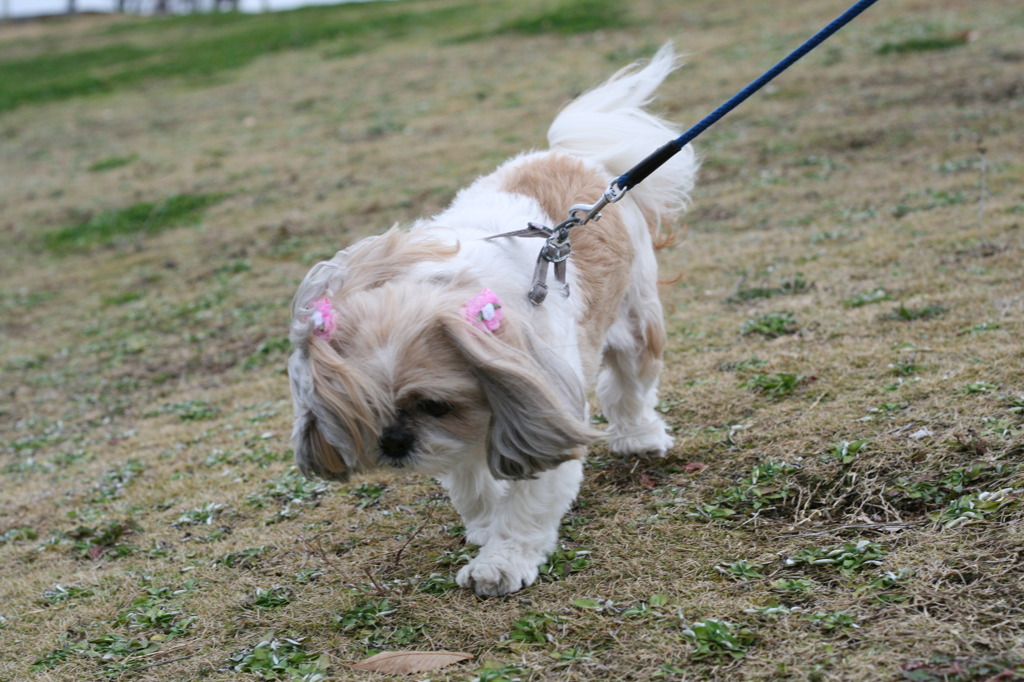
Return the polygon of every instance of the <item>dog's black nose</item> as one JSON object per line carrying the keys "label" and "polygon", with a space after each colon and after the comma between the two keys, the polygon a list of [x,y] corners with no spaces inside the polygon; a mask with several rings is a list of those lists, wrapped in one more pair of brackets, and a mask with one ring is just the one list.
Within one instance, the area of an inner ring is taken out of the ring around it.
{"label": "dog's black nose", "polygon": [[385,429],[379,440],[379,446],[382,453],[387,457],[393,459],[401,459],[407,457],[411,451],[415,443],[416,437],[413,431],[401,426],[393,426]]}

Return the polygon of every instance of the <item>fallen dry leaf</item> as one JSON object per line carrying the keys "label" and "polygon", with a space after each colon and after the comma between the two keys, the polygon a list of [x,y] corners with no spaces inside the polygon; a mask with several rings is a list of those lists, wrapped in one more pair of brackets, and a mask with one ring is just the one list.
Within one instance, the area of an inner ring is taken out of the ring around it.
{"label": "fallen dry leaf", "polygon": [[394,652],[382,652],[349,666],[353,669],[392,674],[405,674],[426,671],[437,670],[456,663],[474,658],[471,654],[459,652],[400,651]]}

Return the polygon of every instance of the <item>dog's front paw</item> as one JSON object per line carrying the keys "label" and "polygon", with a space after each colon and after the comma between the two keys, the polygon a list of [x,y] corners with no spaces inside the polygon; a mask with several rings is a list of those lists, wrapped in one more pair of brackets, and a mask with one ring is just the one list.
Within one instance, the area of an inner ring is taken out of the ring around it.
{"label": "dog's front paw", "polygon": [[486,597],[503,595],[518,591],[533,584],[539,573],[539,561],[520,555],[483,553],[460,570],[455,579],[460,587],[474,590],[477,595]]}
{"label": "dog's front paw", "polygon": [[614,425],[608,430],[607,440],[609,448],[613,453],[621,455],[634,455],[659,458],[664,457],[673,444],[673,439],[667,432],[667,428],[663,420],[657,417],[653,417],[643,423],[625,426],[621,425]]}

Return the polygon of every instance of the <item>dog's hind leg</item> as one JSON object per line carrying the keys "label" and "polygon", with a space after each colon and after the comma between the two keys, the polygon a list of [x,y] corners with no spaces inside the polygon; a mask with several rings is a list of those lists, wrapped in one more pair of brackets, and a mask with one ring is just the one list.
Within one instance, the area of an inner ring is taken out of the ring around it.
{"label": "dog's hind leg", "polygon": [[662,354],[666,338],[655,276],[635,278],[618,319],[608,332],[603,357],[603,365],[598,379],[597,392],[603,413],[609,424],[607,441],[611,451],[620,454],[635,454],[663,457],[673,442],[664,422],[656,411],[658,378],[662,367]]}

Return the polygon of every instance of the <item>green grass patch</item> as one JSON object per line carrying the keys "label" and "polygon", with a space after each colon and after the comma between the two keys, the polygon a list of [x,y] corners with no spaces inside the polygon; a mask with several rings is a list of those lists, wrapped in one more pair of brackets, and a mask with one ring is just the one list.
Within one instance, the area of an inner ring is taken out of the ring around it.
{"label": "green grass patch", "polygon": [[753,466],[748,475],[740,479],[736,484],[725,487],[709,499],[693,504],[686,515],[692,518],[714,521],[728,521],[742,519],[751,515],[779,516],[785,514],[785,508],[795,493],[789,477],[798,470],[796,466],[784,462],[768,461]]}
{"label": "green grass patch", "polygon": [[145,295],[144,291],[135,290],[123,292],[109,296],[103,296],[100,300],[104,306],[121,306],[142,299]]}
{"label": "green grass patch", "polygon": [[[244,67],[259,58],[283,51],[307,49],[331,42],[326,54],[336,57],[374,50],[388,42],[422,34],[451,38],[467,26],[478,25],[488,14],[488,7],[475,3],[437,7],[409,2],[359,4],[355,3],[262,14],[220,13],[150,18],[138,23],[123,24],[107,30],[118,42],[100,47],[33,56],[0,62],[0,112],[26,105],[58,101],[79,96],[115,92],[157,79],[180,78],[204,84],[220,73]],[[569,33],[606,28],[618,19],[619,10],[605,0],[567,4],[502,30]]]}
{"label": "green grass patch", "polygon": [[126,537],[142,529],[132,519],[124,521],[111,521],[93,526],[81,525],[65,534],[65,538],[71,543],[72,551],[80,557],[95,560],[105,557],[109,558],[126,556],[135,550],[123,541]]}
{"label": "green grass patch", "polygon": [[801,374],[784,372],[754,375],[742,385],[746,388],[757,391],[774,398],[780,398],[792,394],[799,386],[808,381],[807,377]]}
{"label": "green grass patch", "polygon": [[812,596],[817,585],[813,580],[806,578],[780,578],[772,581],[770,586],[773,591],[783,595],[789,600],[794,601],[803,601],[808,599]]}
{"label": "green grass patch", "polygon": [[741,334],[745,336],[754,334],[758,334],[770,338],[774,338],[795,333],[798,329],[797,321],[793,313],[789,311],[779,311],[766,313],[747,320],[741,327]]}
{"label": "green grass patch", "polygon": [[562,617],[549,613],[538,613],[528,612],[524,617],[514,623],[508,639],[509,643],[514,643],[528,645],[546,645],[548,641],[548,632],[552,625],[565,621]]}
{"label": "green grass patch", "polygon": [[869,440],[844,440],[832,446],[829,454],[835,459],[844,465],[853,463],[859,454],[867,448]]}
{"label": "green grass patch", "polygon": [[732,579],[742,581],[763,578],[765,573],[763,573],[764,565],[750,562],[743,560],[737,561],[716,566],[715,570],[719,573]]}
{"label": "green grass patch", "polygon": [[740,361],[732,361],[720,363],[717,367],[720,371],[745,372],[761,368],[769,364],[765,360],[755,357],[750,357]]}
{"label": "green grass patch", "polygon": [[302,638],[277,637],[272,635],[253,646],[233,652],[227,660],[228,669],[237,672],[250,674],[260,679],[317,680],[325,679],[329,661],[328,656],[307,651]]}
{"label": "green grass patch", "polygon": [[956,682],[972,680],[1009,680],[1020,679],[1024,673],[1024,660],[1018,655],[1010,653],[999,655],[987,655],[972,657],[961,656],[957,657],[940,654],[930,656],[927,660],[913,659],[904,663],[902,667],[902,679],[918,682]]}
{"label": "green grass patch", "polygon": [[912,321],[937,318],[941,316],[947,312],[947,308],[941,305],[935,304],[929,304],[921,307],[913,308],[909,308],[905,304],[901,303],[898,307],[889,313],[881,315],[881,319],[903,321]]}
{"label": "green grass patch", "polygon": [[904,359],[888,365],[889,374],[900,377],[906,377],[911,376],[925,369],[924,365],[917,364],[911,359]]}
{"label": "green grass patch", "polygon": [[888,42],[879,47],[875,52],[880,55],[901,54],[915,52],[920,52],[946,50],[967,44],[969,37],[967,32],[961,34],[946,36],[930,36],[918,38],[914,38],[893,42]]}
{"label": "green grass patch", "polygon": [[281,586],[274,586],[268,589],[266,588],[257,587],[251,601],[248,606],[253,609],[274,609],[283,607],[291,603],[291,593],[288,588]]}
{"label": "green grass patch", "polygon": [[79,222],[44,234],[42,238],[43,247],[62,256],[77,250],[116,243],[119,239],[141,235],[153,235],[171,228],[195,223],[201,220],[205,209],[223,199],[225,194],[181,194],[156,202],[142,202],[120,209],[106,210]]}
{"label": "green grass patch", "polygon": [[273,362],[280,361],[281,356],[291,351],[291,343],[287,336],[281,336],[268,339],[260,343],[257,347],[254,353],[249,356],[242,365],[243,369],[249,370],[257,368]]}
{"label": "green grass patch", "polygon": [[273,547],[263,546],[247,548],[236,552],[226,553],[213,561],[213,566],[220,567],[242,569],[251,569],[259,565],[263,559],[265,554],[274,548]]}
{"label": "green grass patch", "polygon": [[138,459],[132,459],[102,474],[99,480],[95,485],[96,495],[92,498],[92,502],[105,502],[120,496],[123,492],[125,487],[135,479],[145,468]]}
{"label": "green grass patch", "polygon": [[951,192],[928,189],[923,192],[909,194],[898,204],[892,208],[892,214],[897,219],[913,213],[964,204],[971,200],[971,195],[961,191]]}
{"label": "green grass patch", "polygon": [[94,592],[87,588],[78,587],[73,585],[66,586],[58,584],[55,587],[44,591],[42,596],[39,601],[44,604],[58,604],[86,598],[93,596]]}
{"label": "green grass patch", "polygon": [[690,656],[692,660],[699,661],[708,659],[720,662],[743,658],[750,647],[757,639],[754,633],[745,627],[718,620],[706,619],[692,624],[681,633],[693,644],[695,649]]}
{"label": "green grass patch", "polygon": [[756,287],[739,289],[724,300],[728,303],[741,303],[757,299],[774,297],[780,295],[790,295],[804,293],[811,289],[813,284],[807,282],[802,274],[798,273],[790,278],[783,279],[778,286],[770,287]]}
{"label": "green grass patch", "polygon": [[861,571],[868,567],[875,567],[880,566],[888,551],[876,543],[866,540],[861,540],[855,543],[849,543],[839,546],[805,548],[785,560],[786,566],[830,567],[844,574],[853,574]]}
{"label": "green grass patch", "polygon": [[152,55],[152,51],[124,43],[118,43],[97,48],[52,54],[45,54],[19,59],[0,61],[0,111],[10,110],[27,103],[39,103],[61,100],[77,96],[109,92],[116,85],[116,79],[106,73],[115,72]]}
{"label": "green grass patch", "polygon": [[220,408],[210,402],[203,400],[190,400],[178,403],[168,403],[157,410],[147,413],[147,416],[155,416],[163,414],[174,414],[182,421],[186,422],[207,420],[215,418],[220,415]]}
{"label": "green grass patch", "polygon": [[138,158],[135,154],[125,156],[117,156],[105,158],[95,162],[86,169],[90,172],[100,172],[110,170],[130,164]]}
{"label": "green grass patch", "polygon": [[857,619],[856,615],[849,613],[840,611],[838,612],[820,612],[804,615],[803,619],[812,623],[825,632],[831,632],[852,629],[860,627],[857,623]]}
{"label": "green grass patch", "polygon": [[102,670],[112,677],[143,664],[139,662],[140,657],[157,651],[160,647],[159,643],[144,636],[128,637],[115,631],[91,637],[83,641],[73,643],[53,650],[34,661],[30,667],[33,672],[39,672],[64,663],[72,657],[81,657],[101,661]]}
{"label": "green grass patch", "polygon": [[397,650],[406,648],[413,642],[421,638],[424,626],[420,624],[408,625],[396,622],[399,610],[387,599],[365,599],[336,618],[335,627],[349,638],[359,642],[367,653],[376,653],[382,650]]}
{"label": "green grass patch", "polygon": [[358,500],[356,507],[362,510],[379,502],[385,490],[384,486],[366,482],[348,491],[350,495],[355,496]]}
{"label": "green grass patch", "polygon": [[1009,488],[1004,489],[964,495],[950,502],[945,509],[933,514],[933,519],[942,524],[945,529],[951,529],[964,525],[984,522],[1011,505],[1018,505],[1024,497],[1024,490]]}
{"label": "green grass patch", "polygon": [[895,483],[896,488],[904,498],[904,504],[919,504],[931,506],[948,504],[952,500],[964,496],[971,487],[975,488],[981,483],[1006,478],[1016,471],[1015,467],[1002,464],[975,463],[968,466],[958,467],[941,474],[925,474],[913,479],[906,477],[899,478]]}
{"label": "green grass patch", "polygon": [[514,33],[524,35],[541,35],[546,34],[569,35],[609,29],[623,26],[626,7],[622,4],[605,0],[570,0],[551,8],[547,8],[535,14],[505,23],[496,33]]}
{"label": "green grass patch", "polygon": [[991,331],[999,330],[1003,326],[997,322],[982,322],[965,328],[959,331],[957,335],[976,335]]}
{"label": "green grass patch", "polygon": [[176,528],[197,525],[210,525],[222,515],[226,509],[225,505],[220,503],[208,503],[201,507],[197,507],[182,513],[177,518],[171,525]]}
{"label": "green grass patch", "polygon": [[29,526],[15,526],[0,534],[0,544],[11,542],[28,541],[34,540],[38,538],[38,532],[33,528]]}
{"label": "green grass patch", "polygon": [[903,569],[896,571],[885,571],[868,580],[862,587],[858,588],[858,592],[870,595],[873,602],[881,604],[902,603],[910,599],[910,595],[905,591],[911,579],[916,573],[913,569]]}
{"label": "green grass patch", "polygon": [[582,550],[567,550],[560,548],[555,550],[544,564],[539,569],[539,579],[545,581],[556,581],[562,579],[571,574],[585,569],[591,564],[590,552]]}

